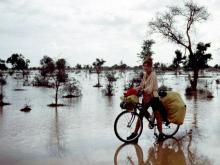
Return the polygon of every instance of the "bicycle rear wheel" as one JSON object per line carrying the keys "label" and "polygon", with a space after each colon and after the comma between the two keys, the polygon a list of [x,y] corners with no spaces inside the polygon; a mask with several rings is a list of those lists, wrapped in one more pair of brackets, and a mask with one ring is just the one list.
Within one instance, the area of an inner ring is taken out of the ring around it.
{"label": "bicycle rear wheel", "polygon": [[[115,120],[114,125],[114,130],[116,135],[118,139],[126,143],[135,141],[141,134],[143,129],[143,124],[141,119],[139,115],[135,112],[124,111],[120,113]],[[135,136],[131,139],[128,140],[127,137],[131,135],[134,132],[136,125],[137,122],[140,122],[140,127],[138,131],[136,136]]]}
{"label": "bicycle rear wheel", "polygon": [[165,122],[163,122],[162,127],[162,134],[167,137],[171,137],[175,135],[179,129],[180,125],[172,123],[170,123],[167,125],[166,126]]}

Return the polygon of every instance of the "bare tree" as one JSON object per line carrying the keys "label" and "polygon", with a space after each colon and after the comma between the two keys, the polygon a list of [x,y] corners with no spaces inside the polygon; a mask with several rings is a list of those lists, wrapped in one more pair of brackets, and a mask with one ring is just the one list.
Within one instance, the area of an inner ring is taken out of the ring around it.
{"label": "bare tree", "polygon": [[[190,57],[194,55],[193,50],[192,35],[191,33],[193,28],[195,28],[194,24],[207,20],[209,15],[205,7],[200,6],[192,1],[188,1],[187,3],[186,1],[183,7],[179,7],[175,6],[169,7],[169,10],[163,13],[159,13],[156,18],[156,19],[148,23],[150,27],[153,32],[159,33],[164,37],[173,42],[184,47],[188,52]],[[193,69],[194,78],[191,82],[192,91],[197,89],[197,82],[199,69],[195,66]],[[181,23],[177,22],[177,18],[182,20],[183,22]]]}

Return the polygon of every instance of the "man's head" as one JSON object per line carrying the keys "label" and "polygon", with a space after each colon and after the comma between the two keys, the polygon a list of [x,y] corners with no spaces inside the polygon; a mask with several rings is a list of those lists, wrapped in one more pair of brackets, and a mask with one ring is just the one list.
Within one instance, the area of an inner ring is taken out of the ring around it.
{"label": "man's head", "polygon": [[150,57],[148,56],[144,59],[143,63],[143,67],[144,71],[149,72],[151,72],[153,63],[153,59]]}

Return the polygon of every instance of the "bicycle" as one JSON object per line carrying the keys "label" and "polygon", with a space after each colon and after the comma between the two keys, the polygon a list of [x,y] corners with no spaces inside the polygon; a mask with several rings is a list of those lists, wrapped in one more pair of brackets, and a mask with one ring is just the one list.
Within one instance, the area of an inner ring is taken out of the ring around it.
{"label": "bicycle", "polygon": [[[143,122],[138,112],[138,110],[140,111],[145,110],[143,105],[140,103],[132,104],[132,107],[130,103],[121,102],[120,106],[123,110],[116,118],[114,124],[114,131],[117,138],[123,142],[127,143],[134,142],[141,136],[143,129]],[[168,125],[164,120],[162,123],[162,135],[167,138],[171,137],[175,135],[179,129],[180,125],[172,123],[168,123]],[[150,129],[154,129],[154,135],[157,135],[157,124],[154,115],[153,111],[150,112],[148,111],[150,115],[144,117],[149,121],[148,126]],[[138,131],[136,136],[133,138],[128,140],[127,138],[135,129],[137,121],[138,122],[140,122],[140,127]],[[132,110],[127,110],[127,109],[131,109]]]}
{"label": "bicycle", "polygon": [[[124,164],[128,165],[129,164],[135,165],[133,164],[144,165],[157,165],[168,164],[171,162],[168,160],[178,160],[178,164],[186,165],[185,157],[184,153],[182,149],[181,139],[177,139],[173,137],[169,137],[171,138],[166,138],[162,141],[159,143],[155,143],[151,146],[149,146],[148,151],[148,152],[143,151],[141,146],[135,143],[124,143],[117,148],[114,155],[114,165]],[[146,160],[143,159],[145,158],[144,153],[147,154]]]}
{"label": "bicycle", "polygon": [[128,165],[129,164],[137,164],[139,165],[144,164],[144,155],[142,149],[138,144],[134,143],[124,143],[118,147],[114,155],[114,165],[124,164]]}

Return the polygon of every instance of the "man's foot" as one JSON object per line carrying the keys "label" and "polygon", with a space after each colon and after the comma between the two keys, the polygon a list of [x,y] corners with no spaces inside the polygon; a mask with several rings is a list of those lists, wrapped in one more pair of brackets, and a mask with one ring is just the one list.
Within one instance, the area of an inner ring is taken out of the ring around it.
{"label": "man's foot", "polygon": [[136,138],[138,134],[134,132],[129,136],[128,135],[127,140],[131,140],[133,142],[138,142],[138,138]]}
{"label": "man's foot", "polygon": [[171,123],[167,120],[165,122],[166,127],[167,126]]}
{"label": "man's foot", "polygon": [[157,138],[158,141],[160,142],[164,140],[164,135],[160,133]]}
{"label": "man's foot", "polygon": [[148,125],[149,129],[153,129],[154,127],[154,122],[150,121],[149,121]]}
{"label": "man's foot", "polygon": [[164,140],[165,138],[163,134],[161,133],[158,134],[160,135],[156,134],[155,135],[156,137],[158,142],[160,142]]}

